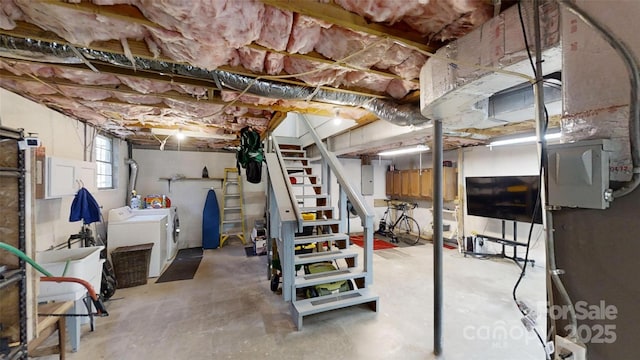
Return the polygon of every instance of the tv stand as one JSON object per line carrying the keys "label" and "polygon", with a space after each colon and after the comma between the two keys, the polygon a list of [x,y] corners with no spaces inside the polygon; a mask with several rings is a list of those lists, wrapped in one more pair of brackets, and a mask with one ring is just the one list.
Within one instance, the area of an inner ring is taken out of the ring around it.
{"label": "tv stand", "polygon": [[[489,241],[501,244],[502,248],[501,253],[493,254],[478,253],[471,251],[465,251],[464,256],[470,255],[475,256],[493,258],[503,258],[512,260],[522,269],[523,265],[520,264],[526,262],[531,263],[532,268],[535,264],[535,260],[522,258],[517,255],[517,251],[518,247],[523,247],[526,249],[528,245],[527,243],[522,243],[517,241],[517,222],[513,220],[513,229],[514,239],[512,240],[506,239],[506,221],[502,219],[502,238],[498,238],[486,235],[479,234],[475,237],[480,237],[488,241]],[[513,256],[506,255],[506,249],[507,245],[513,247]]]}

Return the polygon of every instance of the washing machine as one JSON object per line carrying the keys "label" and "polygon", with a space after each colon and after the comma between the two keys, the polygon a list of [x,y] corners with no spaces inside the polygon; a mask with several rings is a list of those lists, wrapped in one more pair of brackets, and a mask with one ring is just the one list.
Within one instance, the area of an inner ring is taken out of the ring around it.
{"label": "washing machine", "polygon": [[135,215],[150,215],[154,214],[165,215],[168,217],[167,237],[167,260],[172,260],[175,256],[178,250],[179,246],[180,223],[178,214],[178,210],[176,206],[168,208],[159,208],[137,209],[131,209]]}
{"label": "washing machine", "polygon": [[137,215],[127,206],[119,208],[113,209],[109,211],[108,220],[108,239],[107,243],[109,258],[112,251],[119,247],[137,245],[147,243],[153,243],[150,260],[149,269],[149,277],[158,277],[162,272],[168,263],[167,256],[167,235],[168,219],[167,215],[161,214],[151,214]]}

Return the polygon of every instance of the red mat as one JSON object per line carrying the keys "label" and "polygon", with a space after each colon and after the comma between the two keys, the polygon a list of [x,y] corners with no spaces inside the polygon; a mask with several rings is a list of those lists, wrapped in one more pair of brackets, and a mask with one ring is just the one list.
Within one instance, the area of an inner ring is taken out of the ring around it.
{"label": "red mat", "polygon": [[[382,240],[375,238],[374,237],[374,241],[373,248],[374,250],[387,249],[393,248],[397,247],[397,246]],[[352,235],[350,238],[352,243],[361,247],[365,246],[364,245],[363,235]]]}

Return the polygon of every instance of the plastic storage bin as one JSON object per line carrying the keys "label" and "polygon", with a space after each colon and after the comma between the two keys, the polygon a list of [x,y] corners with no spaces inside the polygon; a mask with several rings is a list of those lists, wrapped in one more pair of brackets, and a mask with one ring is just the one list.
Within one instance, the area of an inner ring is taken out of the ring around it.
{"label": "plastic storage bin", "polygon": [[142,285],[146,284],[149,273],[149,267],[153,243],[147,243],[138,245],[119,247],[111,252],[111,258],[117,282],[117,288],[124,288]]}
{"label": "plastic storage bin", "polygon": [[[52,250],[36,253],[36,262],[49,272],[54,276],[60,276],[80,278],[89,282],[93,287],[96,293],[100,294],[100,290],[102,271],[102,263],[100,260],[100,252],[104,249],[103,245],[90,247],[71,249]],[[65,282],[58,283],[52,282],[40,282],[38,298],[41,300],[52,301],[66,300],[75,298],[74,294],[78,292],[84,293],[87,289],[82,285],[77,283]]]}

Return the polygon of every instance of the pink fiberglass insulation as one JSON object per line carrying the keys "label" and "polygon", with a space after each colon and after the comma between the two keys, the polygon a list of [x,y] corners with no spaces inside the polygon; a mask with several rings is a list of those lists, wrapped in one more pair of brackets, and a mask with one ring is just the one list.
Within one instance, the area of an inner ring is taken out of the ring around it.
{"label": "pink fiberglass insulation", "polygon": [[207,90],[205,87],[188,85],[184,84],[173,84],[172,89],[180,93],[187,94],[188,94],[197,98],[202,98],[207,96]]}
{"label": "pink fiberglass insulation", "polygon": [[25,20],[46,30],[51,31],[73,44],[87,46],[93,41],[104,40],[111,40],[125,38],[130,39],[143,40],[147,33],[146,29],[140,24],[72,9],[65,7],[26,0],[14,0],[24,13]]}
{"label": "pink fiberglass insulation", "polygon": [[134,90],[142,94],[163,93],[171,90],[172,86],[170,83],[166,82],[159,81],[147,79],[137,78],[125,76],[118,76],[121,82],[129,87]]}
{"label": "pink fiberglass insulation", "polygon": [[205,0],[201,1],[167,0],[163,1],[151,0],[139,0],[137,5],[145,16],[152,21],[160,25],[166,29],[178,32],[188,39],[192,40],[196,39],[203,44],[214,45],[219,44],[235,48],[239,48],[257,40],[260,36],[265,8],[263,4],[256,0],[237,1],[233,0]]}
{"label": "pink fiberglass insulation", "polygon": [[107,99],[112,97],[112,92],[104,90],[90,89],[74,87],[66,86],[57,86],[62,95],[73,98],[78,98],[83,100],[94,101],[98,101]]}
{"label": "pink fiberglass insulation", "polygon": [[157,104],[162,103],[162,98],[150,95],[142,95],[130,94],[119,92],[114,92],[113,94],[118,100],[132,104],[141,105],[153,105]]}
{"label": "pink fiberglass insulation", "polygon": [[224,114],[222,110],[224,105],[209,103],[205,101],[199,102],[189,102],[166,98],[163,102],[172,109],[182,112],[186,113],[189,115],[200,117],[205,116],[209,117],[212,116],[218,116]]}
{"label": "pink fiberglass insulation", "polygon": [[257,73],[263,73],[266,53],[266,51],[262,50],[258,50],[244,47],[237,50],[238,55],[240,59],[240,64],[246,69],[252,72]]}
{"label": "pink fiberglass insulation", "polygon": [[[335,26],[325,29],[321,29],[319,40],[315,46],[316,51],[328,58],[336,60],[341,60],[354,55],[354,53],[361,51],[368,45],[374,43],[377,39],[376,37]],[[365,67],[367,60],[359,60]],[[373,59],[368,60],[374,64],[378,60]]]}
{"label": "pink fiberglass insulation", "polygon": [[493,6],[490,2],[479,0],[406,0],[402,1],[392,0],[336,0],[336,3],[347,10],[354,12],[370,20],[391,24],[403,21],[415,30],[429,38],[440,40],[446,40],[464,35],[470,30],[488,20],[492,16]]}
{"label": "pink fiberglass insulation", "polygon": [[340,76],[347,71],[343,69],[335,69],[317,70],[326,65],[319,63],[314,63],[307,60],[289,57],[285,57],[284,62],[284,69],[289,74],[295,74],[297,78],[311,85],[315,86],[320,85],[333,84],[339,76]]}
{"label": "pink fiberglass insulation", "polygon": [[284,69],[284,60],[285,56],[282,54],[268,52],[265,58],[264,68],[266,73],[272,75],[277,75],[281,73]]}
{"label": "pink fiberglass insulation", "polygon": [[400,99],[407,95],[411,91],[419,89],[419,84],[414,83],[416,82],[405,81],[398,79],[394,79],[390,81],[385,91],[390,95],[396,99]]}
{"label": "pink fiberglass insulation", "polygon": [[296,13],[294,15],[291,33],[287,47],[287,52],[292,53],[298,53],[305,54],[313,51],[314,47],[318,42],[320,38],[320,32],[322,28],[328,28],[332,25],[307,16],[301,15]]}
{"label": "pink fiberglass insulation", "polygon": [[228,63],[234,55],[235,49],[229,47],[223,42],[219,41],[216,43],[205,43],[198,41],[185,38],[178,32],[155,28],[150,28],[150,32],[154,43],[161,49],[162,54],[178,62],[187,62],[193,65],[212,70],[220,66]]}
{"label": "pink fiberglass insulation", "polygon": [[345,74],[345,75],[341,80],[341,84],[369,89],[378,92],[383,93],[386,89],[388,85],[391,80],[390,78],[374,74],[358,71],[352,71]]}
{"label": "pink fiberglass insulation", "polygon": [[16,26],[15,20],[23,20],[23,14],[19,7],[15,5],[14,0],[0,0],[0,29],[9,30],[13,30]]}
{"label": "pink fiberglass insulation", "polygon": [[418,78],[422,67],[425,63],[427,58],[423,55],[416,52],[412,52],[411,55],[400,64],[393,66],[389,67],[389,71],[400,76],[405,79],[409,80]]}
{"label": "pink fiberglass insulation", "polygon": [[79,84],[90,85],[120,85],[121,81],[115,75],[94,72],[88,69],[75,69],[54,67],[53,69],[55,76],[69,80]]}
{"label": "pink fiberglass insulation", "polygon": [[278,9],[267,5],[265,8],[260,36],[256,41],[257,44],[264,46],[268,48],[280,51],[284,51],[287,47],[292,27],[293,21],[293,12]]}

